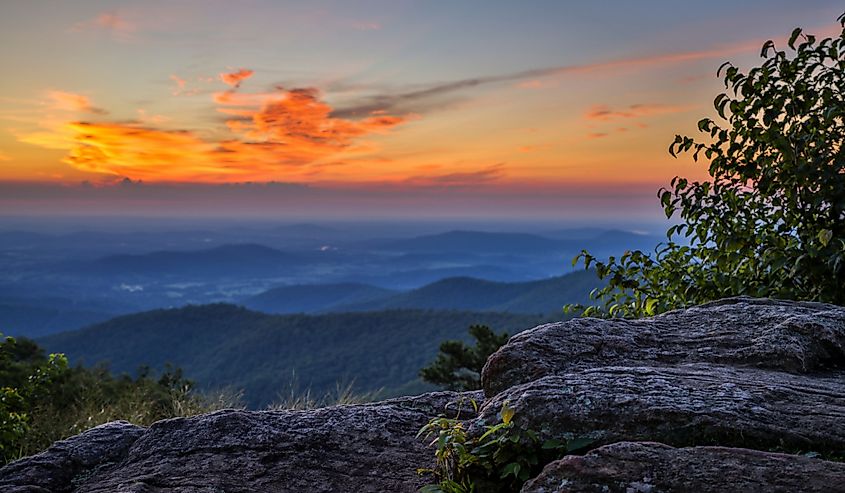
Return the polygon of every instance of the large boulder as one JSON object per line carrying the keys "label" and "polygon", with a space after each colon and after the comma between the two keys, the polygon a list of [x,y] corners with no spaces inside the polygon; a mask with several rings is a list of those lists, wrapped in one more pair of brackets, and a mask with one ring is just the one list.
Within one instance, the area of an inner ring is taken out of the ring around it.
{"label": "large boulder", "polygon": [[[145,493],[177,491],[189,493],[236,492],[351,492],[416,491],[424,482],[416,472],[417,468],[433,466],[433,451],[414,436],[433,416],[448,413],[454,415],[459,407],[468,418],[472,410],[469,399],[480,399],[480,393],[442,392],[363,405],[337,406],[307,411],[253,411],[229,410],[193,417],[160,421],[145,430],[110,424],[57,444],[44,453],[12,463],[0,470],[0,490],[13,492]],[[90,457],[82,463],[66,460],[62,451],[68,448],[69,441],[74,449],[89,450]],[[112,445],[94,443],[105,439],[105,430],[114,431]]]}
{"label": "large boulder", "polygon": [[838,368],[845,369],[845,308],[820,303],[794,302],[740,297],[727,299],[684,310],[673,311],[651,318],[636,320],[582,318],[545,325],[517,334],[503,347],[489,358],[482,372],[482,385],[486,396],[491,397],[513,386],[533,381],[548,375],[560,375],[579,369],[621,365],[639,366],[670,365],[697,362],[708,362],[736,366],[745,366],[800,373],[809,373]]}
{"label": "large boulder", "polygon": [[801,456],[734,448],[712,447],[673,448],[662,444],[621,442],[596,449],[583,456],[569,456],[548,465],[538,477],[526,483],[521,493],[659,493],[666,492],[689,493],[748,493],[771,492],[840,493],[845,491],[845,463],[827,461]]}
{"label": "large boulder", "polygon": [[845,377],[838,375],[814,377],[749,368],[738,368],[709,364],[690,364],[673,367],[634,367],[614,366],[576,371],[562,375],[553,375],[507,389],[485,403],[470,432],[478,436],[485,431],[484,425],[494,424],[505,400],[515,412],[513,420],[520,428],[539,431],[544,438],[589,438],[597,445],[621,441],[658,441],[677,446],[713,444],[766,448],[785,447],[792,450],[845,451]]}

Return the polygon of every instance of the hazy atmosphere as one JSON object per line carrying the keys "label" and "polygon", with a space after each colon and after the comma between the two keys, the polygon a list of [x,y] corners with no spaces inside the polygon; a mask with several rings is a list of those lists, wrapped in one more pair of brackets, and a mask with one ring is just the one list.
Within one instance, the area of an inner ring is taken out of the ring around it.
{"label": "hazy atmosphere", "polygon": [[764,40],[784,38],[796,24],[819,35],[836,31],[837,2],[721,2],[683,5],[659,1],[605,4],[568,2],[157,2],[12,2],[4,3],[0,32],[2,66],[11,67],[0,84],[0,210],[5,215],[69,214],[155,216],[257,216],[278,218],[359,217],[532,219],[582,221],[659,221],[661,212],[653,197],[673,176],[704,177],[707,169],[667,155],[666,148],[676,133],[693,133],[697,119],[712,113],[710,102],[721,86],[714,71],[726,59],[740,66],[754,61]]}

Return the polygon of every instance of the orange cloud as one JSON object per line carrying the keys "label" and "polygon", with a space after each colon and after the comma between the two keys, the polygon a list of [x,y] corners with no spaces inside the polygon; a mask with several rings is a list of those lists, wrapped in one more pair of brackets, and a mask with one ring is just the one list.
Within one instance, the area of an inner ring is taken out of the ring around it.
{"label": "orange cloud", "polygon": [[0,152],[0,162],[9,161],[11,161],[11,158],[7,155],[1,151]]}
{"label": "orange cloud", "polygon": [[75,122],[67,125],[67,129],[75,136],[64,162],[79,170],[151,182],[193,182],[220,183],[232,181],[264,181],[276,176],[295,181],[303,176],[314,155],[285,145],[268,142],[247,142],[236,140],[215,141],[203,138],[195,132],[180,130],[163,130],[137,124]]}
{"label": "orange cloud", "polygon": [[118,31],[134,31],[136,27],[115,13],[101,13],[94,21],[96,25],[106,29]]}
{"label": "orange cloud", "polygon": [[265,102],[260,110],[251,115],[251,121],[233,120],[228,122],[229,128],[254,140],[281,143],[303,149],[310,149],[320,153],[328,149],[339,150],[349,146],[354,138],[365,134],[379,132],[403,122],[405,118],[386,115],[379,115],[360,120],[350,120],[331,117],[332,107],[319,100],[319,91],[314,88],[300,88],[286,91],[282,89],[280,95]]}
{"label": "orange cloud", "polygon": [[238,88],[243,81],[249,78],[254,74],[254,70],[244,69],[240,69],[236,71],[229,73],[219,73],[219,79],[226,84],[234,88]]}
{"label": "orange cloud", "polygon": [[621,110],[615,110],[605,105],[596,105],[592,107],[585,113],[584,117],[589,120],[606,121],[612,121],[621,119],[638,118],[661,114],[684,112],[696,107],[688,105],[684,106],[659,104],[635,104]]}
{"label": "orange cloud", "polygon": [[105,114],[105,111],[92,105],[88,97],[78,94],[57,90],[47,92],[50,100],[49,108],[59,110],[81,112],[95,114]]}
{"label": "orange cloud", "polygon": [[[64,162],[79,170],[152,182],[170,181],[217,182],[282,179],[289,181],[314,176],[342,163],[342,156],[372,151],[374,146],[360,140],[368,135],[382,133],[404,122],[409,118],[383,114],[355,120],[332,117],[333,107],[321,100],[317,88],[303,88],[285,90],[280,88],[273,94],[239,94],[233,89],[215,95],[214,100],[223,106],[217,109],[234,117],[225,123],[231,134],[214,138],[191,131],[156,128],[156,124],[166,121],[164,117],[139,110],[140,122],[49,122],[41,125],[46,130],[17,136],[21,141],[48,148],[69,150]],[[86,97],[56,90],[51,97],[57,107],[96,113]],[[244,70],[235,75],[242,80],[249,77]],[[240,82],[229,79],[234,88]]]}
{"label": "orange cloud", "polygon": [[541,89],[551,87],[555,85],[550,82],[537,79],[528,80],[522,81],[516,84],[516,87],[523,89]]}
{"label": "orange cloud", "polygon": [[[222,107],[217,108],[217,111],[228,114],[239,115],[245,115],[243,111],[231,108],[231,107],[260,106],[275,95],[274,93],[239,93],[231,89],[230,90],[214,93],[212,97],[213,101]],[[252,115],[252,112],[246,112],[246,116]]]}
{"label": "orange cloud", "polygon": [[177,95],[181,94],[185,89],[187,80],[181,78],[176,75],[170,75],[170,80],[174,81],[177,87],[173,90],[172,94]]}

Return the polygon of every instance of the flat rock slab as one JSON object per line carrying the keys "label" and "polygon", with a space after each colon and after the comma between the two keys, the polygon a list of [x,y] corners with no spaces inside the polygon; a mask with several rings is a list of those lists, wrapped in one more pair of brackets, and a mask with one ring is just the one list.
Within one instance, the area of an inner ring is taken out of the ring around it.
{"label": "flat rock slab", "polygon": [[[98,493],[159,493],[177,491],[184,493],[289,492],[353,492],[414,491],[425,483],[416,473],[416,468],[433,466],[433,451],[414,436],[431,418],[443,413],[454,413],[457,401],[464,400],[464,412],[471,411],[470,398],[480,399],[481,393],[441,392],[362,405],[338,406],[308,411],[251,411],[227,410],[189,418],[179,418],[158,422],[140,433],[133,433],[131,446],[126,447],[119,461],[102,463],[88,468],[65,471],[63,462],[50,463],[57,444],[43,454],[20,460],[0,470],[0,491]],[[76,444],[85,445],[88,433],[73,438]],[[36,471],[48,471],[52,468],[56,473],[37,476]]]}
{"label": "flat rock slab", "polygon": [[842,493],[845,489],[845,463],[827,461],[800,456],[764,452],[744,449],[717,447],[674,448],[658,443],[640,443],[622,442],[602,447],[582,456],[569,456],[547,465],[539,476],[523,485],[522,493],[723,493],[801,492],[812,493]]}
{"label": "flat rock slab", "polygon": [[819,303],[781,301],[741,297],[727,299],[683,310],[672,311],[652,318],[634,320],[581,318],[559,323],[547,324],[518,334],[489,358],[482,372],[482,386],[488,398],[511,387],[549,375],[562,374],[578,369],[627,364],[631,366],[671,365],[696,362],[706,362],[771,369],[799,373],[810,373],[845,368],[845,308]]}
{"label": "flat rock slab", "polygon": [[815,377],[748,368],[736,368],[707,364],[690,364],[673,367],[609,367],[584,370],[563,375],[544,377],[536,381],[511,388],[485,403],[469,431],[473,434],[482,434],[484,426],[500,421],[498,414],[505,400],[515,410],[514,421],[519,428],[537,430],[545,438],[591,438],[598,445],[621,441],[658,441],[677,446],[698,445],[723,445],[768,449],[787,446],[787,450],[845,452],[845,375]]}

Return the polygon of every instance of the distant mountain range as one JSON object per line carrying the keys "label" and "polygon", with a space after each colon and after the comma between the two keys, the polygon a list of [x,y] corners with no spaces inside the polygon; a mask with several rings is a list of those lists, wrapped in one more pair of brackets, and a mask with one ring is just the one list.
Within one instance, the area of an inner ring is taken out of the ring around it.
{"label": "distant mountain range", "polygon": [[558,313],[563,304],[582,301],[598,283],[591,275],[571,266],[571,259],[583,248],[601,258],[631,249],[651,250],[660,238],[633,232],[592,228],[546,231],[541,234],[458,230],[419,235],[431,227],[408,228],[366,225],[359,228],[340,224],[335,227],[303,224],[263,228],[232,226],[222,230],[194,229],[169,232],[114,232],[76,231],[56,236],[18,231],[0,232],[0,331],[8,334],[36,336],[76,328],[114,316],[152,309],[225,302],[276,313],[318,313],[406,308],[454,309],[524,313]]}
{"label": "distant mountain range", "polygon": [[72,362],[90,365],[109,361],[114,372],[133,372],[143,364],[159,370],[168,362],[181,368],[204,389],[227,387],[243,390],[249,406],[259,408],[290,392],[292,386],[319,394],[335,389],[336,384],[354,382],[354,388],[360,391],[382,390],[384,396],[418,392],[429,388],[418,380],[418,370],[433,360],[443,339],[468,339],[467,328],[472,324],[486,324],[498,331],[517,332],[551,319],[539,316],[482,312],[407,310],[317,315],[268,315],[224,303],[139,313],[120,317],[84,329],[47,336],[37,341],[48,351],[66,353]]}
{"label": "distant mountain range", "polygon": [[114,276],[140,274],[147,276],[157,275],[202,277],[235,275],[244,276],[260,274],[265,275],[277,272],[284,272],[313,260],[300,253],[283,252],[269,247],[255,244],[233,244],[203,250],[189,251],[161,251],[143,254],[132,254],[107,256],[87,264],[81,267],[94,274]]}
{"label": "distant mountain range", "polygon": [[427,267],[443,269],[450,268],[471,268],[480,264],[510,265],[531,259],[559,261],[562,269],[581,249],[587,249],[599,257],[607,253],[619,254],[626,249],[651,249],[657,242],[658,238],[624,231],[606,230],[586,238],[568,239],[556,239],[524,233],[501,233],[470,231],[454,231],[405,239],[376,241],[341,247],[325,245],[319,249],[314,248],[285,251],[259,244],[245,243],[230,244],[199,250],[156,251],[151,253],[110,255],[76,266],[91,274],[112,276],[132,274],[179,276],[256,275],[290,274],[291,269],[300,269],[318,264],[346,262],[375,263],[394,269]]}
{"label": "distant mountain range", "polygon": [[588,303],[590,291],[601,284],[594,272],[580,271],[571,274],[538,281],[511,283],[489,281],[475,278],[463,277],[447,278],[407,292],[398,292],[361,284],[300,285],[275,288],[240,302],[246,307],[271,313],[336,312],[345,311],[369,311],[406,308],[423,309],[443,309],[547,314],[558,313],[566,303]]}
{"label": "distant mountain range", "polygon": [[379,300],[388,299],[399,292],[370,285],[355,283],[339,283],[323,285],[303,285],[285,286],[272,289],[244,300],[242,304],[248,308],[269,313],[281,314],[290,313],[311,313],[342,310],[344,306],[355,306]]}

